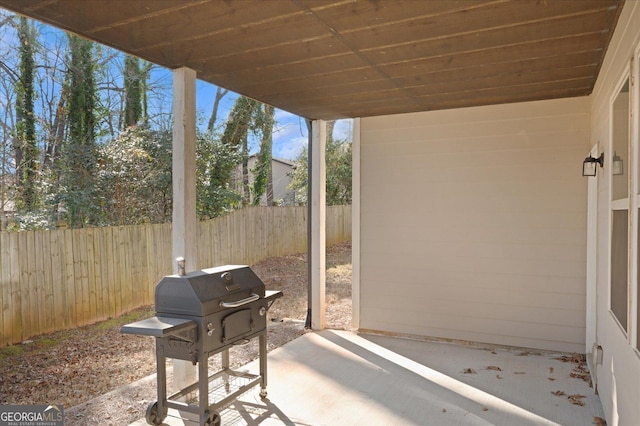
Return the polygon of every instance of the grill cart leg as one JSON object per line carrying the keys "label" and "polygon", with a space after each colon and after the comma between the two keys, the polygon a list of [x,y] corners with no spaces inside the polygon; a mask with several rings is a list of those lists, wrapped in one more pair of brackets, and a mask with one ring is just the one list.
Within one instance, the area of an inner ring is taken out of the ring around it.
{"label": "grill cart leg", "polygon": [[[221,362],[222,370],[226,372],[230,369],[230,364],[229,349],[226,349],[222,351],[221,356]],[[223,377],[224,380],[225,390],[227,393],[230,391],[229,376],[230,375],[226,374]]]}
{"label": "grill cart leg", "polygon": [[209,425],[209,410],[208,412],[209,404],[209,388],[208,365],[207,356],[200,356],[198,362],[199,377],[198,388],[199,410],[201,417],[201,426]]}
{"label": "grill cart leg", "polygon": [[266,330],[259,335],[259,362],[260,366],[261,386],[260,397],[264,399],[267,397],[267,336]]}
{"label": "grill cart leg", "polygon": [[162,351],[158,346],[156,341],[157,378],[157,392],[158,400],[148,406],[146,414],[146,420],[148,424],[155,425],[161,425],[167,414],[166,397],[166,363],[164,355]]}

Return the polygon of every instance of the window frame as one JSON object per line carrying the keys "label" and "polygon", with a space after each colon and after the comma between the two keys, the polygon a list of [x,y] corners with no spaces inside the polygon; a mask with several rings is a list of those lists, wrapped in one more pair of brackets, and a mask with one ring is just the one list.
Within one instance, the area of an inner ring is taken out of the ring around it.
{"label": "window frame", "polygon": [[[632,283],[636,280],[637,272],[636,247],[637,241],[636,230],[638,219],[636,204],[639,198],[637,194],[637,179],[632,178],[637,171],[637,144],[634,144],[631,118],[628,123],[627,158],[629,163],[626,167],[627,173],[627,196],[622,198],[614,199],[613,159],[614,153],[614,128],[615,120],[614,105],[624,86],[629,83],[629,99],[628,114],[632,114],[632,98],[633,86],[632,61],[629,61],[625,67],[612,92],[609,103],[609,154],[606,160],[606,166],[608,170],[609,186],[609,247],[608,308],[610,315],[628,341],[633,337],[630,328],[633,318],[630,314],[632,301],[630,297]],[[613,225],[614,211],[627,210],[627,271],[626,288],[627,292],[626,328],[614,311],[612,304],[613,280],[612,281],[613,265],[612,259],[613,251]]]}

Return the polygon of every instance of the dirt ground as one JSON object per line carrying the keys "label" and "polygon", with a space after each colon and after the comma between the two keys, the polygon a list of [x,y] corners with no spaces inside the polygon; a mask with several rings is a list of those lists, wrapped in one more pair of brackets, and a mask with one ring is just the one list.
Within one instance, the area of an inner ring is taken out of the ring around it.
{"label": "dirt ground", "polygon": [[[20,344],[0,348],[0,404],[61,404],[65,410],[65,426],[83,426],[92,424],[122,426],[144,417],[147,405],[156,400],[154,338],[124,335],[119,332],[121,325],[153,316],[153,307],[146,306],[117,318],[85,327],[32,338]],[[288,342],[305,333],[304,325],[307,307],[307,277],[306,254],[266,259],[251,267],[264,282],[267,289],[282,290],[285,296],[276,301],[268,313],[268,351]],[[351,247],[348,242],[327,248],[327,307],[326,316],[328,328],[349,329],[351,320]],[[258,358],[257,338],[250,343],[232,348],[229,354],[233,369]],[[209,365],[214,370],[219,363],[219,357],[212,357]]]}

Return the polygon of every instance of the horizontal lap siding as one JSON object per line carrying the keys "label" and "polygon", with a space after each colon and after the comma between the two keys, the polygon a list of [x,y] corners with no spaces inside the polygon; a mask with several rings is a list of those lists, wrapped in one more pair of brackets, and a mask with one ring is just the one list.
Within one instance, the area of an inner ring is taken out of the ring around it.
{"label": "horizontal lap siding", "polygon": [[569,99],[361,119],[361,328],[396,333],[459,339],[558,350],[582,351],[584,346],[585,316],[586,180],[580,176],[581,163],[589,149],[588,98]]}

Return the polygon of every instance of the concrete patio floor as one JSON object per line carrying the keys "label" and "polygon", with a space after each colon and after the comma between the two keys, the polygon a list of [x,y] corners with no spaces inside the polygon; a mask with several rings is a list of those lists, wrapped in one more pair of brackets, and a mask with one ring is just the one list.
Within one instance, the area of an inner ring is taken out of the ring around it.
{"label": "concrete patio floor", "polygon": [[[346,331],[327,330],[317,333],[309,333],[269,353],[268,360],[268,400],[260,399],[257,388],[252,389],[221,412],[223,425],[513,425],[593,425],[595,417],[604,417],[599,399],[587,382],[569,376],[577,364],[557,359],[571,354],[513,348],[420,341],[384,336],[358,334]],[[179,417],[178,411],[170,410],[165,424],[173,426],[195,424]],[[258,367],[255,361],[244,368],[257,373]],[[573,396],[585,405],[573,404],[568,397]],[[147,424],[144,419],[132,424],[136,426]]]}

